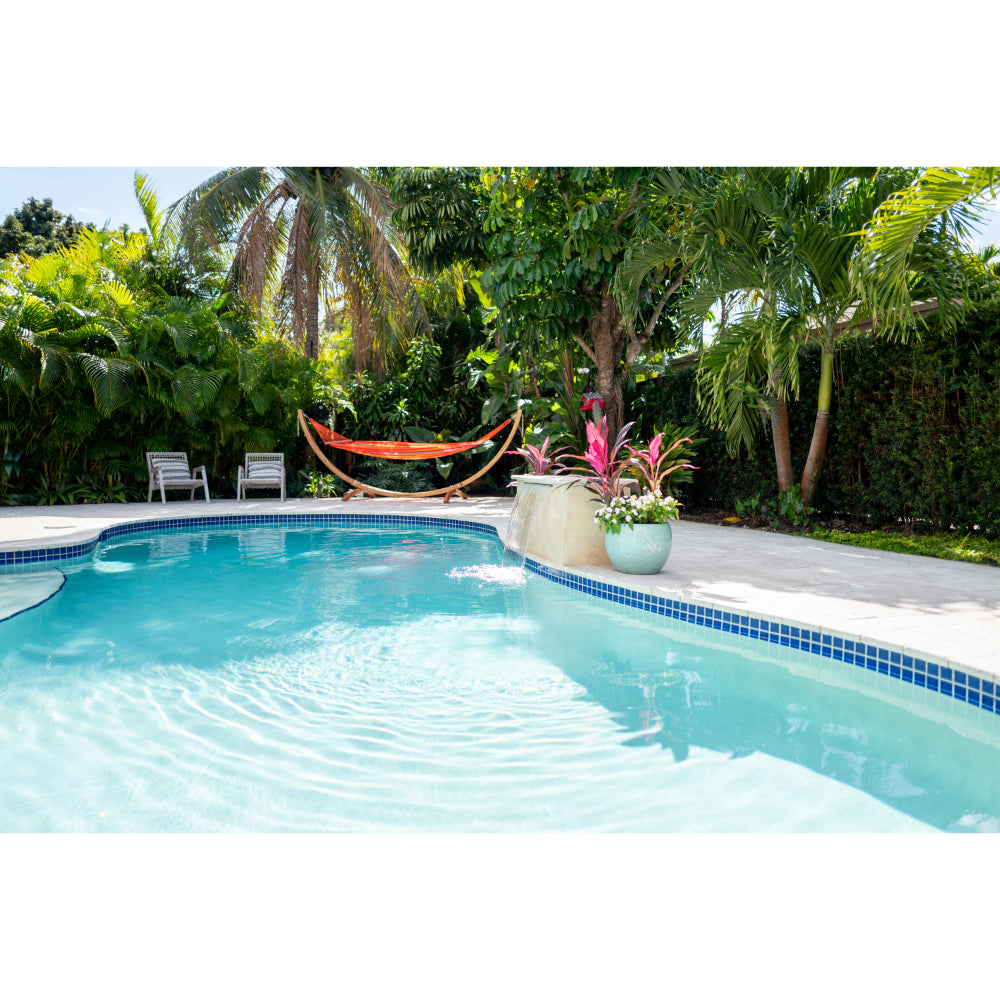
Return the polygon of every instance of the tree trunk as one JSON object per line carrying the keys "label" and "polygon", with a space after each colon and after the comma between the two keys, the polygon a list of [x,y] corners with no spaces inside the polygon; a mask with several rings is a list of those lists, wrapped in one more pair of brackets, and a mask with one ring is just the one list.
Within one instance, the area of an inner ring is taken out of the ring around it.
{"label": "tree trunk", "polygon": [[782,373],[779,365],[773,363],[769,372],[769,388],[772,394],[769,399],[769,407],[779,492],[783,492],[793,485],[793,472],[791,459],[787,403],[780,390]]}
{"label": "tree trunk", "polygon": [[769,407],[776,464],[779,492],[783,492],[793,485],[793,473],[791,461],[788,417],[786,399],[776,396],[772,399]]}
{"label": "tree trunk", "polygon": [[833,387],[833,369],[834,355],[832,350],[824,343],[822,356],[816,420],[801,483],[800,498],[806,503],[810,503],[814,496],[823,464],[827,445]]}
{"label": "tree trunk", "polygon": [[614,441],[624,423],[624,404],[619,373],[626,333],[624,319],[608,289],[608,283],[606,279],[601,283],[601,301],[600,310],[592,316],[588,325],[589,338],[597,368],[597,390],[603,398],[603,410],[608,422],[609,440]]}

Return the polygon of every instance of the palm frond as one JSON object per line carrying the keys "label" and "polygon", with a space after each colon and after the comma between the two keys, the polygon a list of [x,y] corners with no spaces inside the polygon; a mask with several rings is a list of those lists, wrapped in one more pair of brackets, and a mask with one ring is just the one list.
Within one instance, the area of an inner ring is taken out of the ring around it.
{"label": "palm frond", "polygon": [[960,237],[966,235],[980,218],[975,200],[988,192],[993,196],[1000,174],[997,167],[959,168],[943,168],[933,167],[925,170],[913,184],[887,198],[863,230],[861,255],[857,266],[864,272],[879,272],[887,280],[901,282],[909,254],[917,238],[936,220],[944,217]]}
{"label": "palm frond", "polygon": [[135,371],[135,365],[123,358],[103,357],[84,353],[79,356],[80,363],[94,394],[95,403],[101,416],[107,416],[126,403],[130,397]]}

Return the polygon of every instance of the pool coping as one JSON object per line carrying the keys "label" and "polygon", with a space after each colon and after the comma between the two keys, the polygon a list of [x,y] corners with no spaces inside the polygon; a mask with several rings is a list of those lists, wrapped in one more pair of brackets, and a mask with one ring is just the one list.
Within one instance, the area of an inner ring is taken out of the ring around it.
{"label": "pool coping", "polygon": [[[759,612],[733,591],[729,600],[705,599],[705,591],[674,574],[665,572],[651,577],[624,576],[605,566],[559,567],[529,556],[525,569],[559,585],[640,611],[739,636],[777,647],[798,650],[919,687],[1000,715],[1000,670],[990,664],[972,663],[821,622]],[[210,505],[183,503],[143,506],[106,505],[101,511],[72,509],[85,523],[60,528],[68,533],[52,540],[39,536],[37,523],[33,547],[24,548],[31,535],[31,513],[23,530],[11,532],[13,518],[2,522],[7,531],[0,535],[0,574],[37,570],[47,565],[88,558],[103,541],[143,534],[212,527],[325,524],[428,524],[495,537],[502,543],[511,502],[501,497],[457,504],[363,501],[345,509],[342,503],[217,502]],[[68,521],[68,514],[50,509],[38,517]],[[749,535],[719,528],[728,540]],[[706,526],[685,525],[695,539]],[[992,615],[994,605],[987,604],[986,613]],[[926,558],[902,556],[903,561]],[[1000,595],[1000,572],[995,576]],[[1000,616],[995,623],[1000,636]]]}

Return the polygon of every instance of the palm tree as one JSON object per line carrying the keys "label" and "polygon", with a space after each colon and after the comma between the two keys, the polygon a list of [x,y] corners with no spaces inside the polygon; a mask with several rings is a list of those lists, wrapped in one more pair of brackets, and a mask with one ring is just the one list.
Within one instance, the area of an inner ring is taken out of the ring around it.
{"label": "palm tree", "polygon": [[[615,289],[624,310],[628,311],[650,273],[680,271],[688,282],[674,318],[693,340],[712,311],[721,304],[721,317],[713,352],[703,352],[699,373],[699,397],[712,424],[726,430],[728,448],[734,455],[741,445],[753,449],[761,431],[759,412],[764,409],[770,418],[780,488],[792,485],[787,409],[788,396],[798,391],[797,352],[790,341],[787,317],[778,314],[781,295],[775,258],[777,251],[769,216],[777,207],[788,172],[783,169],[679,169],[662,170],[646,192],[650,202],[650,223],[646,233],[629,248]],[[731,323],[730,314],[743,318]]]}
{"label": "palm tree", "polygon": [[200,239],[212,247],[229,243],[233,261],[230,278],[260,313],[266,305],[272,308],[279,329],[301,345],[307,357],[318,358],[320,302],[339,295],[350,320],[356,367],[382,371],[387,360],[426,319],[408,273],[402,243],[389,221],[393,204],[375,172],[347,167],[236,167],[215,174],[170,208],[171,218],[178,220],[187,245],[195,253]]}

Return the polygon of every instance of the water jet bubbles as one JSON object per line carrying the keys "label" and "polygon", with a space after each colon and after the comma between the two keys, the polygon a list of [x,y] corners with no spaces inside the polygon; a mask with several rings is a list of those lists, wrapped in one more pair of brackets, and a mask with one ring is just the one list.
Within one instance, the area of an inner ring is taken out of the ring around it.
{"label": "water jet bubbles", "polygon": [[102,560],[94,560],[93,568],[96,572],[103,573],[119,573],[130,572],[136,568],[134,564],[129,562]]}
{"label": "water jet bubbles", "polygon": [[485,583],[504,586],[522,586],[526,581],[526,571],[519,566],[488,564],[480,564],[475,566],[457,567],[448,572],[448,577],[452,579],[462,579],[471,578],[479,580],[481,586]]}

